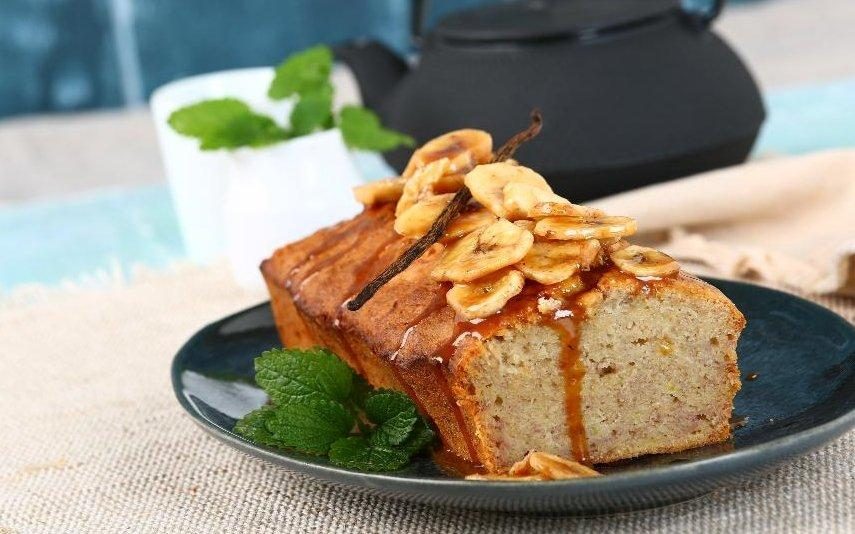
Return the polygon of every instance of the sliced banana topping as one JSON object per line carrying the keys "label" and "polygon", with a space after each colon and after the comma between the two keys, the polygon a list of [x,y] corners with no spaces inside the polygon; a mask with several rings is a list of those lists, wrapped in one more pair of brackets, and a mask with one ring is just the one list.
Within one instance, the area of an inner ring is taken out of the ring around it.
{"label": "sliced banana topping", "polygon": [[610,239],[633,235],[637,228],[636,223],[632,218],[617,216],[607,216],[598,218],[564,217],[548,217],[538,220],[535,226],[534,234],[550,239],[565,240],[596,239]]}
{"label": "sliced banana topping", "polygon": [[481,165],[477,166],[465,176],[464,182],[476,200],[496,215],[500,217],[508,217],[508,212],[504,204],[504,187],[510,183],[528,184],[549,193],[552,192],[546,180],[536,172],[526,167],[503,162]]}
{"label": "sliced banana topping", "polygon": [[584,281],[579,274],[576,274],[550,287],[551,293],[555,296],[566,298],[577,294],[586,288]]}
{"label": "sliced banana topping", "polygon": [[402,176],[406,178],[412,177],[418,169],[434,161],[444,158],[448,158],[450,162],[450,168],[452,172],[464,174],[476,165],[488,162],[492,157],[492,137],[485,131],[474,129],[461,129],[444,134],[429,141],[414,152],[405,169]]}
{"label": "sliced banana topping", "polygon": [[534,239],[531,233],[505,219],[501,219],[469,234],[449,246],[430,275],[437,280],[447,280],[458,283],[469,282],[514,264],[523,259],[533,245]]}
{"label": "sliced banana topping", "polygon": [[535,219],[553,216],[596,218],[605,216],[605,213],[601,210],[571,203],[565,200],[564,202],[559,202],[549,201],[536,204],[529,211],[529,217]]}
{"label": "sliced banana topping", "polygon": [[522,291],[526,278],[542,285],[543,310],[564,313],[570,311],[554,307],[571,298],[584,309],[594,310],[603,297],[601,292],[586,285],[582,274],[611,260],[618,269],[640,277],[666,277],[679,271],[679,264],[667,255],[653,249],[630,245],[624,238],[636,233],[636,222],[629,217],[609,216],[601,210],[575,204],[554,193],[543,176],[513,160],[492,164],[492,137],[482,130],[462,129],[437,137],[415,151],[401,178],[382,180],[353,188],[355,197],[366,206],[396,202],[394,230],[407,238],[423,238],[459,190],[466,186],[473,198],[447,226],[440,244],[434,245],[441,254],[431,273],[432,279],[454,282],[447,294],[448,303],[465,319],[485,317],[500,311],[507,301]]}
{"label": "sliced banana topping", "polygon": [[531,220],[524,219],[520,219],[513,222],[517,225],[529,231],[529,232],[533,232],[535,226],[535,222]]}
{"label": "sliced banana topping", "polygon": [[526,277],[542,284],[549,285],[564,281],[569,278],[581,269],[587,269],[597,260],[600,249],[600,242],[594,239],[581,241],[536,241],[523,260],[515,265]]}
{"label": "sliced banana topping", "polygon": [[495,222],[499,219],[488,210],[478,206],[476,209],[465,211],[452,221],[446,229],[445,237],[455,239],[462,237],[474,231],[482,228]]}
{"label": "sliced banana topping", "polygon": [[486,317],[500,311],[509,300],[521,292],[525,283],[525,279],[522,273],[513,269],[507,269],[479,279],[473,282],[454,284],[447,294],[447,302],[461,317],[467,320]]}
{"label": "sliced banana topping", "polygon": [[568,201],[541,186],[536,186],[531,184],[519,182],[510,182],[502,188],[503,206],[506,212],[506,217],[511,220],[535,218],[531,213],[535,207],[542,204],[553,204],[558,205],[563,203],[568,206],[573,206]]}
{"label": "sliced banana topping", "polygon": [[652,248],[635,245],[630,245],[611,253],[610,257],[616,266],[623,271],[638,276],[664,277],[672,275],[678,272],[680,268],[679,263],[667,254]]}
{"label": "sliced banana topping", "polygon": [[424,166],[419,168],[406,182],[403,188],[402,194],[398,202],[395,215],[398,216],[410,207],[414,205],[419,201],[434,195],[434,185],[447,173],[450,163],[449,158],[443,158],[431,162]]}
{"label": "sliced banana topping", "polygon": [[463,187],[465,174],[453,173],[451,174],[445,174],[438,179],[433,185],[433,191],[438,194],[448,193],[452,193],[456,192]]}
{"label": "sliced banana topping", "polygon": [[601,243],[604,251],[608,254],[618,251],[630,245],[628,241],[618,238],[603,240]]}
{"label": "sliced banana topping", "polygon": [[418,238],[424,235],[428,231],[442,211],[451,201],[454,196],[453,192],[445,194],[433,196],[419,201],[404,211],[395,219],[394,228],[397,233],[406,237],[414,238]]}
{"label": "sliced banana topping", "polygon": [[403,192],[406,180],[402,178],[391,178],[364,184],[353,188],[354,196],[358,202],[366,206],[372,206],[378,204],[397,201],[401,196]]}

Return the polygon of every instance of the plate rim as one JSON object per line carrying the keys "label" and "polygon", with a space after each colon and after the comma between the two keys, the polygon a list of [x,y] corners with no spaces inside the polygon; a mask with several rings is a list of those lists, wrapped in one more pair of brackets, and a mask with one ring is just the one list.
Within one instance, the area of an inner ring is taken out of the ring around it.
{"label": "plate rim", "polygon": [[[236,317],[271,305],[268,300],[222,317],[197,330],[181,347],[173,358],[170,368],[173,391],[180,405],[202,429],[219,440],[241,451],[278,465],[325,480],[378,490],[397,491],[413,494],[422,488],[436,488],[444,490],[486,490],[495,497],[521,489],[539,494],[560,491],[568,498],[577,495],[658,486],[670,486],[704,479],[713,474],[719,477],[746,475],[753,469],[770,467],[790,457],[805,454],[855,428],[855,407],[824,423],[761,443],[713,456],[660,466],[609,474],[605,476],[553,481],[481,481],[458,478],[431,478],[415,476],[402,477],[394,474],[365,472],[316,463],[291,456],[284,452],[258,445],[214,423],[197,410],[183,393],[180,366],[184,360],[189,346],[216,326]],[[830,315],[847,327],[854,336],[855,327],[845,318],[830,309],[797,295],[758,284],[710,277],[701,277],[706,282],[741,285],[783,295],[796,299]]]}

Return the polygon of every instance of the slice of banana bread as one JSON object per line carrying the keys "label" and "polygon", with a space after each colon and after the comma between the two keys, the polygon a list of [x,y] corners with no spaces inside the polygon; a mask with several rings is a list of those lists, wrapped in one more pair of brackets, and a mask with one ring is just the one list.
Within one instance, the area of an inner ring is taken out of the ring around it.
{"label": "slice of banana bread", "polygon": [[413,242],[395,232],[395,204],[368,207],[361,215],[279,249],[262,266],[278,330],[285,346],[328,346],[375,386],[394,388],[409,394],[433,422],[446,448],[466,461],[483,465],[488,472],[502,472],[532,449],[600,464],[651,453],[678,451],[727,439],[733,398],[740,387],[735,348],[745,318],[721,292],[702,281],[682,273],[664,277],[637,277],[624,273],[609,262],[549,286],[531,281],[492,316],[467,321],[447,304],[446,294],[452,285],[430,277],[447,248],[439,243],[383,288],[357,312],[348,311],[344,304]]}

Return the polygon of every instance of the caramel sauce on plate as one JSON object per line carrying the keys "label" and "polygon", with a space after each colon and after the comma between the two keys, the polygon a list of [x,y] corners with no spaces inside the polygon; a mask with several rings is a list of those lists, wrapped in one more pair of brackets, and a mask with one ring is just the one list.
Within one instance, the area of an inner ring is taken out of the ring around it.
{"label": "caramel sauce on plate", "polygon": [[487,474],[487,470],[481,465],[461,458],[448,448],[441,448],[433,451],[432,458],[437,466],[445,473],[453,477],[464,478],[470,475]]}

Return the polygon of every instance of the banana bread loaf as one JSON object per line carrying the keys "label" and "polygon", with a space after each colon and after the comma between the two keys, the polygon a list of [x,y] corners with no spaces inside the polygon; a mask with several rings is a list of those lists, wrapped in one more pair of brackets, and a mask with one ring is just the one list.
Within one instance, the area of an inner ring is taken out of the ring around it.
{"label": "banana bread loaf", "polygon": [[[681,271],[678,262],[656,250],[628,244],[624,238],[635,232],[635,221],[573,204],[553,193],[543,176],[512,161],[494,162],[490,135],[477,130],[460,130],[435,139],[416,151],[402,177],[357,187],[356,197],[367,206],[360,215],[277,250],[262,266],[282,344],[295,347],[326,346],[342,357],[374,386],[398,389],[409,395],[435,426],[448,452],[491,473],[502,473],[533,449],[594,465],[654,453],[674,452],[728,439],[733,398],[740,386],[735,346],[746,321],[721,291]],[[446,228],[444,236],[356,311],[348,311],[347,302],[426,232],[464,186],[472,197]]]}
{"label": "banana bread loaf", "polygon": [[533,286],[510,301],[501,312],[481,322],[459,321],[445,299],[446,285],[429,277],[443,246],[437,245],[384,287],[359,312],[348,312],[343,305],[368,281],[390,263],[411,242],[393,231],[394,212],[390,206],[381,206],[278,250],[262,266],[279,332],[285,346],[328,346],[375,386],[398,389],[410,395],[433,422],[446,447],[464,460],[484,465],[490,472],[499,472],[523,457],[528,450],[539,450],[595,464],[647,454],[677,451],[728,439],[732,400],[739,387],[735,348],[745,320],[731,302],[714,287],[688,275],[644,281],[609,266],[587,273],[569,300],[549,293],[548,286]]}

